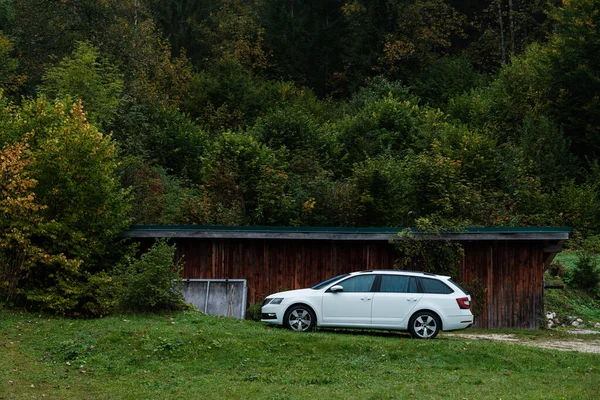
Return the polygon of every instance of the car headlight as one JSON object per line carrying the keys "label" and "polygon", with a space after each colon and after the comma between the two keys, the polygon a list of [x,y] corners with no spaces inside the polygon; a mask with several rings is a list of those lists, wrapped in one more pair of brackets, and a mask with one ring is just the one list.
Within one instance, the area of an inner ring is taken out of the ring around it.
{"label": "car headlight", "polygon": [[262,305],[264,306],[268,304],[274,304],[276,305],[281,304],[282,300],[283,302],[283,298],[269,298],[271,299],[266,299],[264,300]]}

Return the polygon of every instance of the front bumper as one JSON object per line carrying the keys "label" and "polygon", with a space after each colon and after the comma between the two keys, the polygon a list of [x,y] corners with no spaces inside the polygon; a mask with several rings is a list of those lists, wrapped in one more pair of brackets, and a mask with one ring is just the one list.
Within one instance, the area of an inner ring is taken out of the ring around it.
{"label": "front bumper", "polygon": [[261,310],[261,321],[277,325],[283,325],[283,317],[284,309],[279,305],[274,305],[268,304],[263,306]]}

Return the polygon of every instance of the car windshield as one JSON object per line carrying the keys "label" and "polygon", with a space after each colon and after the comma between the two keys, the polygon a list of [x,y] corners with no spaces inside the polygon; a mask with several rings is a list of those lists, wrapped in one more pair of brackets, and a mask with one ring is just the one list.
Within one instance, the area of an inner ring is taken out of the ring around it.
{"label": "car windshield", "polygon": [[350,274],[343,274],[335,277],[331,278],[316,285],[311,288],[312,289],[316,290],[321,289],[331,283],[336,281],[349,275]]}

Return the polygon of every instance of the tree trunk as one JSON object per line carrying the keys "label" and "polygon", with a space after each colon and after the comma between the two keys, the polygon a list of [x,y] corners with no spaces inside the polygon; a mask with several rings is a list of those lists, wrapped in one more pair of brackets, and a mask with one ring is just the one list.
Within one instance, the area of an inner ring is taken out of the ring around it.
{"label": "tree trunk", "polygon": [[506,62],[506,53],[505,46],[504,29],[502,15],[502,11],[501,0],[497,0],[498,16],[498,17],[500,32],[501,45],[500,46],[502,63],[505,64]]}
{"label": "tree trunk", "polygon": [[515,53],[515,31],[513,13],[514,13],[513,6],[513,0],[509,0],[509,17],[510,29],[511,49],[511,54],[514,55]]}

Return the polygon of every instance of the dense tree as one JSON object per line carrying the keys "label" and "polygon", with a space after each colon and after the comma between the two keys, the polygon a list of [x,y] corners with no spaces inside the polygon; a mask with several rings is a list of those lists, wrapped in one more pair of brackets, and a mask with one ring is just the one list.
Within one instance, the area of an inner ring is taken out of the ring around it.
{"label": "dense tree", "polygon": [[[40,269],[48,269],[63,279],[68,279],[74,275],[81,264],[81,260],[69,259],[62,254],[53,253],[36,242],[38,237],[48,237],[56,228],[56,222],[43,218],[42,214],[47,207],[37,199],[34,190],[38,181],[33,179],[28,169],[35,160],[28,143],[32,135],[25,135],[22,140],[12,143],[5,143],[0,152],[0,297],[2,301],[13,301],[20,296],[25,296],[24,287],[29,279],[36,279]],[[53,304],[46,305],[61,309],[67,299],[53,299]]]}
{"label": "dense tree", "polygon": [[341,45],[340,40],[344,34],[344,24],[340,7],[343,3],[336,0],[308,0],[270,1],[264,1],[259,9],[264,33],[265,48],[270,52],[269,56],[273,61],[269,69],[271,76],[293,81],[301,85],[306,85],[314,89],[320,95],[328,94],[337,90],[335,82],[330,86],[331,79],[341,70]]}
{"label": "dense tree", "polygon": [[382,55],[379,61],[379,69],[386,74],[393,75],[403,78],[410,76],[414,68],[421,68],[428,64],[430,60],[438,58],[451,47],[453,37],[463,35],[464,16],[460,15],[448,3],[438,0],[416,0],[407,4],[397,4],[397,19],[393,30],[387,33]]}
{"label": "dense tree", "polygon": [[424,102],[431,106],[444,109],[452,98],[484,85],[487,79],[484,75],[475,71],[471,61],[466,56],[453,57],[443,57],[431,62],[428,67],[416,75],[413,84],[413,89]]}
{"label": "dense tree", "polygon": [[287,224],[288,219],[286,214],[290,211],[290,198],[286,192],[288,176],[285,163],[281,161],[281,156],[249,134],[226,132],[219,135],[210,150],[206,160],[204,189],[207,198],[206,223],[230,225],[265,224]]}
{"label": "dense tree", "polygon": [[190,84],[189,95],[185,102],[185,108],[198,123],[206,129],[213,132],[218,132],[231,128],[243,127],[253,122],[256,117],[268,107],[265,103],[264,83],[253,76],[252,72],[233,59],[226,58],[215,60],[212,66],[206,70],[194,75]]}
{"label": "dense tree", "polygon": [[19,64],[19,60],[13,56],[14,46],[13,42],[3,34],[0,29],[0,90],[7,92],[15,92],[25,81],[26,77],[17,73]]}
{"label": "dense tree", "polygon": [[551,114],[563,125],[566,135],[572,139],[572,151],[582,159],[587,157],[596,158],[600,155],[600,102],[600,32],[598,28],[600,24],[600,0],[584,0],[582,1],[564,1],[561,7],[554,8],[550,15],[556,26],[548,44],[547,53],[550,63],[552,80],[549,84],[549,99],[551,103]]}
{"label": "dense tree", "polygon": [[[503,141],[512,140],[518,141],[521,135],[528,132],[531,126],[530,121],[546,118],[548,128],[539,133],[546,135],[565,135],[570,143],[568,148],[583,163],[596,158],[598,150],[597,132],[599,111],[597,98],[600,91],[597,71],[599,42],[596,24],[598,17],[597,2],[566,2],[563,7],[555,9],[551,16],[557,27],[545,45],[534,44],[528,47],[522,55],[512,58],[511,64],[503,67],[498,76],[489,86],[476,89],[471,94],[457,97],[451,101],[450,112],[465,122],[475,126],[491,128]],[[565,148],[564,139],[558,137],[558,143]],[[560,168],[566,164],[559,163]]]}
{"label": "dense tree", "polygon": [[51,98],[63,99],[68,101],[81,100],[91,122],[100,127],[107,127],[113,122],[120,105],[124,84],[122,74],[110,63],[100,55],[99,50],[88,42],[78,42],[72,54],[61,61],[58,65],[48,68],[43,76],[40,91]]}
{"label": "dense tree", "polygon": [[305,110],[288,107],[274,110],[258,120],[250,130],[261,141],[274,150],[283,150],[286,154],[292,171],[299,173],[307,173],[314,175],[322,166],[331,169],[338,162],[339,152],[339,147],[335,133],[320,124],[316,118]]}
{"label": "dense tree", "polygon": [[77,43],[86,41],[97,47],[113,61],[119,65],[124,74],[125,82],[131,95],[139,101],[158,103],[176,104],[182,99],[190,73],[185,57],[172,60],[170,47],[161,36],[143,0],[111,0],[103,1],[89,0],[49,1],[23,0],[14,3],[14,16],[11,26],[11,32],[19,49],[22,69],[29,78],[30,91],[36,87],[44,73],[46,65],[62,59],[73,51]]}
{"label": "dense tree", "polygon": [[355,115],[351,116],[340,122],[339,126],[340,134],[340,140],[344,147],[345,152],[344,161],[350,165],[362,161],[366,158],[387,152],[397,154],[406,148],[414,136],[416,113],[418,113],[418,107],[410,102],[389,97],[369,105]]}
{"label": "dense tree", "polygon": [[141,225],[148,224],[175,224],[187,218],[180,211],[188,197],[182,185],[182,180],[175,175],[169,174],[163,167],[155,165],[149,165],[147,161],[140,157],[126,157],[120,166],[122,185],[130,190],[132,199],[132,208],[128,214],[133,223]]}
{"label": "dense tree", "polygon": [[186,99],[190,82],[193,76],[191,65],[184,52],[177,58],[171,57],[171,47],[168,41],[164,40],[154,21],[142,1],[127,0],[129,1],[114,1],[111,8],[113,17],[109,26],[104,28],[106,32],[102,36],[102,48],[118,61],[124,74],[126,89],[129,95],[133,98],[135,106],[147,107],[151,113],[164,107],[181,107]]}
{"label": "dense tree", "polygon": [[210,18],[213,13],[217,11],[223,2],[220,0],[206,1],[188,0],[147,0],[148,6],[153,15],[157,25],[168,39],[172,47],[173,55],[179,56],[183,49],[196,65],[209,65],[209,59],[210,45],[203,34],[202,25]]}
{"label": "dense tree", "polygon": [[183,1],[169,0],[0,0],[0,162],[0,212],[0,255],[3,298],[62,312],[105,313],[115,302],[115,260],[124,247],[111,245],[130,221],[146,224],[181,224],[357,226],[401,226],[429,220],[439,225],[570,225],[587,236],[600,230],[599,167],[599,0],[563,1],[490,0],[486,1],[393,0],[251,0]]}
{"label": "dense tree", "polygon": [[357,225],[386,226],[409,226],[414,220],[413,216],[417,210],[411,208],[417,205],[408,199],[409,187],[412,183],[407,172],[407,162],[388,155],[384,155],[376,158],[368,158],[364,161],[355,165],[351,179],[352,186],[355,192],[357,207],[360,217]]}
{"label": "dense tree", "polygon": [[202,26],[205,40],[211,45],[211,58],[222,59],[231,59],[236,61],[244,67],[254,71],[261,71],[265,69],[268,63],[267,54],[263,48],[264,32],[258,20],[258,16],[255,10],[257,2],[245,0],[223,1],[218,10],[212,13]]}
{"label": "dense tree", "polygon": [[335,179],[333,172],[322,169],[314,174],[290,174],[289,178],[290,194],[292,198],[291,216],[289,221],[289,225],[306,226],[353,226],[360,225],[362,212],[357,190],[347,179]]}
{"label": "dense tree", "polygon": [[0,0],[0,31],[5,29],[10,26],[13,15],[13,9],[12,0]]}
{"label": "dense tree", "polygon": [[58,0],[39,1],[35,0],[13,1],[14,14],[8,32],[15,37],[15,42],[19,50],[22,71],[29,77],[29,90],[32,91],[38,83],[44,72],[45,65],[57,59],[59,60],[71,53],[76,42],[103,36],[111,20],[110,6],[108,1],[81,0],[62,1]]}
{"label": "dense tree", "polygon": [[467,38],[460,44],[464,51],[479,69],[486,71],[494,71],[503,63],[508,63],[511,56],[518,55],[529,45],[536,42],[543,42],[548,32],[549,26],[546,15],[547,7],[553,3],[557,3],[557,0],[489,0],[487,1],[453,1],[449,2],[457,11],[466,16],[467,20],[465,31]]}
{"label": "dense tree", "polygon": [[[83,310],[88,312],[105,299],[99,298],[95,300],[86,287],[106,269],[111,267],[113,243],[127,224],[128,193],[120,187],[115,174],[117,164],[115,145],[109,136],[105,136],[87,121],[80,102],[69,106],[59,102],[52,103],[42,97],[35,100],[26,101],[21,108],[11,108],[5,113],[11,118],[10,123],[5,126],[1,142],[7,151],[30,155],[26,158],[13,157],[15,164],[21,162],[22,166],[14,165],[10,168],[22,168],[21,176],[24,183],[19,187],[13,188],[9,185],[6,190],[20,190],[20,197],[35,204],[24,207],[32,212],[33,223],[15,226],[10,220],[20,215],[16,213],[9,220],[14,233],[26,239],[30,237],[32,252],[38,254],[42,251],[52,257],[52,266],[34,259],[27,262],[36,264],[30,266],[28,273],[21,275],[20,288],[24,290],[27,301],[44,308],[70,313]],[[22,142],[25,137],[30,150],[9,147]]]}

